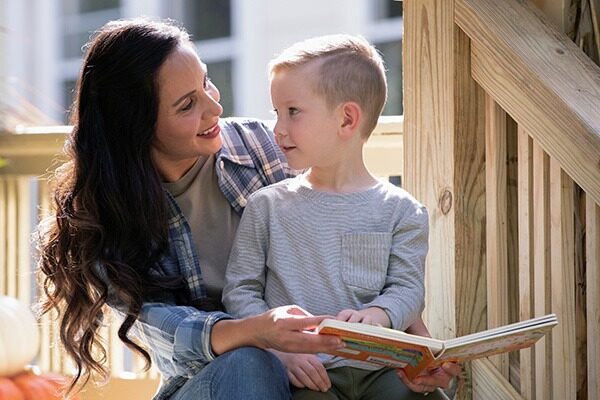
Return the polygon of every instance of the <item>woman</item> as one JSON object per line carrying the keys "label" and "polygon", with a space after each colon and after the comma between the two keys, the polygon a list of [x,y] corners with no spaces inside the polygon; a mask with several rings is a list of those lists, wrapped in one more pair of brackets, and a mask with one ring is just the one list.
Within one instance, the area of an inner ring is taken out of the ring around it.
{"label": "woman", "polygon": [[[61,341],[78,368],[74,383],[87,381],[91,373],[106,374],[97,332],[107,304],[124,318],[118,333],[122,341],[150,361],[150,354],[131,339],[134,335],[151,354],[164,380],[155,399],[275,399],[291,397],[286,374],[280,362],[265,349],[309,353],[330,351],[343,345],[335,338],[308,334],[303,330],[315,326],[325,317],[306,316],[298,306],[282,307],[252,318],[234,320],[221,310],[220,297],[229,250],[247,197],[254,190],[287,177],[290,171],[263,124],[250,120],[218,121],[222,112],[217,88],[212,84],[186,32],[170,23],[137,20],[110,22],[93,37],[84,59],[73,110],[74,128],[65,146],[70,160],[57,171],[55,195],[56,217],[42,224],[40,269],[45,277],[45,312],[54,307],[60,312]],[[423,378],[413,390],[426,392],[447,384],[455,369],[448,373]]]}

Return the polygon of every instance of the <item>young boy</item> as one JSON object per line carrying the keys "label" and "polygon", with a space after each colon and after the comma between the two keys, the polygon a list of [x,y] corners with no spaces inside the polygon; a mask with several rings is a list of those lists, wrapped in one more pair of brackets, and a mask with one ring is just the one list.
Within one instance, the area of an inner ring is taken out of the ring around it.
{"label": "young boy", "polygon": [[[235,317],[250,316],[281,305],[296,304],[314,314],[334,315],[341,320],[366,323],[403,330],[419,319],[424,306],[424,267],[428,246],[428,215],[425,208],[403,190],[373,176],[366,168],[363,157],[363,147],[375,126],[384,105],[387,93],[384,65],[379,53],[365,39],[344,35],[334,35],[310,39],[290,47],[270,63],[271,97],[278,118],[274,130],[276,139],[293,169],[309,169],[303,174],[259,190],[250,197],[241,221],[228,265],[223,300],[226,309]],[[283,353],[276,353],[287,367],[291,384],[296,387],[293,398],[346,398],[351,392],[359,395],[355,398],[406,399],[423,395],[410,392],[397,376],[394,370],[332,356]]]}

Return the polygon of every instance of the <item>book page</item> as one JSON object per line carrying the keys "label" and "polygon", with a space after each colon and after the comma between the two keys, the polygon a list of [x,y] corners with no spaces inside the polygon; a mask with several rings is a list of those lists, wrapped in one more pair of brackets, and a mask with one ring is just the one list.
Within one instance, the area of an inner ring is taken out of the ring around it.
{"label": "book page", "polygon": [[456,338],[464,340],[450,340],[446,342],[446,349],[441,356],[436,359],[436,364],[440,364],[446,361],[465,361],[494,355],[517,350],[531,346],[552,329],[557,323],[555,318],[539,324],[534,324],[528,327],[521,326],[520,329],[513,330],[509,329],[493,335],[469,335],[470,339]]}

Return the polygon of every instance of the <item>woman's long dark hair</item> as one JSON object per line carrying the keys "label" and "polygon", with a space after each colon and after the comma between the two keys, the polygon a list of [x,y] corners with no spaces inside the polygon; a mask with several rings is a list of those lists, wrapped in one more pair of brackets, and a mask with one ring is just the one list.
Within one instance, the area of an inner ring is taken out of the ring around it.
{"label": "woman's long dark hair", "polygon": [[143,355],[149,368],[150,360],[148,353],[126,336],[140,312],[144,297],[152,290],[181,287],[181,281],[162,282],[148,275],[148,271],[168,249],[168,233],[166,204],[160,178],[152,162],[150,150],[158,114],[158,72],[168,56],[179,46],[189,44],[189,37],[182,29],[170,23],[145,20],[112,21],[103,27],[90,42],[79,78],[72,114],[73,130],[64,146],[70,160],[57,170],[54,194],[55,217],[41,224],[40,235],[40,266],[45,294],[41,312],[58,309],[61,342],[78,369],[69,391],[96,374],[107,378],[106,353],[98,334],[108,296],[107,279],[126,317],[119,330],[119,338],[131,348]]}

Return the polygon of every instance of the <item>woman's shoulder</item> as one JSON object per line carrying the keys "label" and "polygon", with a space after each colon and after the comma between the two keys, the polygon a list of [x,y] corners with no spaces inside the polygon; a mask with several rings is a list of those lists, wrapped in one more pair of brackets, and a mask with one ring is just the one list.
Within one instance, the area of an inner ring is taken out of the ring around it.
{"label": "woman's shoulder", "polygon": [[235,118],[231,117],[222,119],[220,124],[221,126],[222,133],[226,138],[239,139],[245,139],[249,136],[264,140],[268,140],[269,142],[274,143],[274,139],[272,131],[264,121],[252,118]]}

